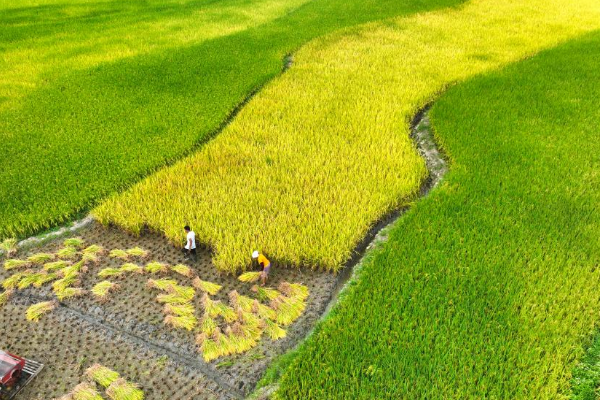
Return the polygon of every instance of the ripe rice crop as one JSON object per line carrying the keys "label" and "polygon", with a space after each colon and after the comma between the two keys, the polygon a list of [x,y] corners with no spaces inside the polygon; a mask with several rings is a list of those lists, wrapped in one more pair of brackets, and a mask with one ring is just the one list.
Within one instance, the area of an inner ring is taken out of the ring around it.
{"label": "ripe rice crop", "polygon": [[0,249],[4,254],[6,257],[10,257],[16,253],[17,251],[17,240],[13,238],[7,238],[0,242]]}
{"label": "ripe rice crop", "polygon": [[13,290],[12,289],[8,289],[0,293],[0,307],[4,306],[8,300],[9,300],[11,295],[13,294]]}
{"label": "ripe rice crop", "polygon": [[166,294],[159,294],[157,297],[157,301],[161,303],[178,304],[184,304],[188,303],[193,299],[193,295],[191,296],[186,296],[181,294],[175,293],[170,293]]}
{"label": "ripe rice crop", "polygon": [[2,282],[2,287],[5,289],[16,289],[21,279],[33,273],[35,273],[31,270],[28,270],[20,272],[14,274],[7,278]]}
{"label": "ripe rice crop", "polygon": [[74,297],[78,297],[83,296],[86,292],[83,288],[79,288],[67,287],[59,291],[55,291],[55,293],[58,299],[62,301],[62,300]]}
{"label": "ripe rice crop", "polygon": [[[507,1],[475,0],[462,8],[438,12],[361,27],[354,36],[344,31],[312,42],[298,51],[293,68],[260,91],[217,138],[189,157],[149,177],[122,194],[113,196],[92,212],[102,223],[115,223],[136,234],[145,226],[163,233],[174,242],[180,243],[184,238],[180,228],[186,221],[195,227],[196,239],[213,247],[216,267],[231,272],[249,267],[251,250],[259,247],[280,263],[337,270],[350,258],[355,247],[375,223],[391,211],[413,201],[427,175],[425,165],[410,138],[409,121],[418,109],[430,101],[447,85],[502,66],[596,28],[599,20],[596,0],[576,0],[563,7],[564,1],[552,0]],[[417,62],[406,62],[405,54],[420,54]],[[518,21],[507,17],[519,15]]]}
{"label": "ripe rice crop", "polygon": [[22,290],[34,285],[35,284],[42,280],[46,279],[47,275],[47,273],[43,272],[37,272],[35,273],[27,274],[21,278],[17,286],[19,290]]}
{"label": "ripe rice crop", "polygon": [[195,288],[211,295],[214,295],[219,292],[222,287],[222,286],[214,283],[202,280],[198,277],[197,277],[193,280],[192,284]]}
{"label": "ripe rice crop", "polygon": [[183,276],[190,278],[193,276],[193,272],[192,272],[191,268],[183,264],[178,264],[176,265],[171,267],[171,270]]}
{"label": "ripe rice crop", "polygon": [[144,400],[144,393],[134,384],[129,382],[122,378],[120,378],[115,381],[107,388],[106,393],[109,398],[113,400]]}
{"label": "ripe rice crop", "polygon": [[94,364],[85,371],[85,375],[90,379],[94,381],[100,385],[106,388],[115,381],[120,378],[119,373],[99,364]]}
{"label": "ripe rice crop", "polygon": [[110,267],[102,269],[98,273],[98,277],[102,278],[115,277],[116,277],[120,276],[126,272],[121,269],[122,268],[115,268]]}
{"label": "ripe rice crop", "polygon": [[241,282],[250,283],[257,282],[260,278],[262,273],[259,271],[252,271],[241,274],[238,278]]}
{"label": "ripe rice crop", "polygon": [[68,246],[57,251],[56,255],[61,259],[71,259],[75,258],[78,254],[78,250],[74,247]]}
{"label": "ripe rice crop", "polygon": [[128,260],[130,256],[130,255],[127,251],[120,249],[114,249],[110,251],[109,256],[109,257],[122,259],[123,260]]}
{"label": "ripe rice crop", "polygon": [[41,316],[53,310],[58,304],[54,301],[48,301],[44,302],[38,303],[29,307],[26,312],[26,316],[27,320],[35,322],[39,321]]}
{"label": "ripe rice crop", "polygon": [[49,272],[54,272],[62,269],[70,265],[70,262],[64,260],[60,260],[58,261],[52,262],[44,264],[44,270],[48,271]]}
{"label": "ripe rice crop", "polygon": [[33,283],[33,287],[39,288],[43,286],[45,284],[60,278],[59,274],[53,273],[49,273],[44,271],[44,272],[39,273],[37,280]]}
{"label": "ripe rice crop", "polygon": [[93,385],[88,382],[85,382],[78,385],[72,390],[71,395],[73,400],[103,400],[103,398],[97,391]]}
{"label": "ripe rice crop", "polygon": [[126,250],[126,253],[131,256],[142,258],[146,258],[149,254],[149,252],[139,247],[134,247],[136,248],[133,248]]}
{"label": "ripe rice crop", "polygon": [[28,261],[34,264],[43,264],[48,262],[54,259],[55,255],[54,254],[46,253],[37,253],[27,258]]}
{"label": "ripe rice crop", "polygon": [[193,304],[166,304],[163,310],[165,314],[173,314],[179,316],[189,316],[194,315],[195,311]]}
{"label": "ripe rice crop", "polygon": [[121,271],[125,273],[133,273],[142,274],[145,272],[144,271],[143,267],[133,263],[124,263],[120,268]]}
{"label": "ripe rice crop", "polygon": [[280,296],[280,293],[276,290],[271,288],[254,285],[251,289],[253,292],[257,293],[258,297],[263,301],[267,302],[271,300],[273,300]]}
{"label": "ripe rice crop", "polygon": [[167,265],[166,264],[154,261],[149,263],[145,266],[145,271],[152,274],[164,274],[168,273],[169,270]]}
{"label": "ripe rice crop", "polygon": [[170,288],[178,285],[177,281],[172,279],[149,279],[147,282],[147,286],[150,288],[155,288],[163,291],[167,291]]}
{"label": "ripe rice crop", "polygon": [[32,264],[28,261],[16,259],[9,259],[4,262],[4,268],[7,270],[26,267]]}
{"label": "ripe rice crop", "polygon": [[196,327],[198,322],[196,317],[193,315],[166,315],[164,321],[165,324],[177,329],[185,329],[191,332]]}
{"label": "ripe rice crop", "polygon": [[92,289],[91,292],[99,301],[103,301],[107,300],[108,294],[112,291],[118,289],[118,284],[105,280],[96,284]]}
{"label": "ripe rice crop", "polygon": [[200,332],[204,334],[210,336],[213,332],[218,326],[213,318],[211,318],[208,314],[204,314],[206,315],[201,319],[200,324]]}
{"label": "ripe rice crop", "polygon": [[272,340],[277,340],[285,337],[287,332],[276,323],[268,319],[266,319],[265,321],[264,319],[265,325],[265,332],[271,339]]}
{"label": "ripe rice crop", "polygon": [[98,255],[103,253],[104,251],[103,247],[98,245],[91,245],[82,250],[82,254],[86,255],[91,254]]}
{"label": "ripe rice crop", "polygon": [[85,242],[82,238],[76,237],[72,237],[74,238],[68,238],[63,241],[63,245],[66,247],[70,247],[79,248],[83,247],[83,246]]}

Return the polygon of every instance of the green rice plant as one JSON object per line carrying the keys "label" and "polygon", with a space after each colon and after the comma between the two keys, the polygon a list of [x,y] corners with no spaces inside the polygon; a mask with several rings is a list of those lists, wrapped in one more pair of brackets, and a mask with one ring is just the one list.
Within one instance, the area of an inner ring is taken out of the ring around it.
{"label": "green rice plant", "polygon": [[273,321],[269,319],[265,319],[264,322],[265,323],[264,332],[269,336],[271,340],[277,340],[285,337],[286,335],[286,331]]}
{"label": "green rice plant", "polygon": [[246,283],[252,283],[257,281],[260,279],[262,272],[258,271],[252,271],[241,274],[238,278],[238,280],[239,280]]}
{"label": "green rice plant", "polygon": [[44,265],[43,269],[48,272],[54,272],[62,269],[70,265],[70,262],[64,260],[60,260],[58,261],[51,262],[44,264]]}
{"label": "green rice plant", "polygon": [[4,254],[4,256],[8,258],[15,254],[17,251],[17,240],[13,238],[7,238],[0,243],[0,249]]}
{"label": "green rice plant", "polygon": [[253,300],[251,311],[255,314],[259,316],[261,318],[267,320],[276,320],[277,316],[277,313],[272,308],[265,305],[261,303],[257,300]]}
{"label": "green rice plant", "polygon": [[205,293],[202,298],[201,301],[205,314],[206,315],[211,318],[216,318],[219,314],[219,308],[216,302],[214,301]]}
{"label": "green rice plant", "polygon": [[172,279],[149,279],[147,282],[147,287],[152,288],[158,289],[163,291],[167,291],[170,288],[178,285],[177,281]]}
{"label": "green rice plant", "polygon": [[211,282],[202,280],[198,277],[197,277],[193,280],[192,284],[195,288],[211,295],[215,295],[219,292],[222,287],[222,286]]}
{"label": "green rice plant", "polygon": [[85,371],[85,375],[90,379],[105,388],[109,387],[113,382],[120,378],[119,373],[112,370],[102,365],[96,363],[90,367]]}
{"label": "green rice plant", "polygon": [[176,265],[171,267],[171,270],[174,272],[186,277],[191,278],[193,275],[192,269],[189,267],[183,264],[178,264]]}
{"label": "green rice plant", "polygon": [[49,273],[45,271],[39,274],[38,279],[33,283],[33,287],[40,288],[45,284],[60,278],[59,274],[53,273]]}
{"label": "green rice plant", "polygon": [[228,306],[220,301],[216,301],[215,300],[214,305],[218,311],[218,315],[222,317],[227,323],[230,323],[236,321],[238,317],[236,311],[235,313],[234,309]]}
{"label": "green rice plant", "polygon": [[166,264],[155,261],[147,264],[145,267],[146,272],[153,274],[164,274],[168,273],[169,270],[167,265]]}
{"label": "green rice plant", "polygon": [[143,274],[144,272],[144,268],[136,264],[132,263],[126,263],[121,266],[119,269],[125,273],[132,273]]}
{"label": "green rice plant", "polygon": [[61,248],[57,251],[56,255],[61,259],[73,259],[79,254],[77,249],[74,247],[69,246]]}
{"label": "green rice plant", "polygon": [[117,277],[122,275],[126,272],[121,269],[122,268],[116,268],[108,267],[103,269],[98,272],[98,277],[102,278]]}
{"label": "green rice plant", "polygon": [[71,395],[73,400],[102,400],[103,398],[97,391],[93,385],[88,382],[83,382],[74,387],[72,391],[71,390]]}
{"label": "green rice plant", "polygon": [[128,260],[130,256],[127,251],[120,249],[114,249],[110,251],[109,256],[109,257],[113,258],[117,258],[123,260]]}
{"label": "green rice plant", "polygon": [[39,321],[40,317],[45,314],[53,310],[57,305],[56,301],[44,301],[46,302],[41,302],[33,305],[28,308],[26,312],[26,316],[27,320],[35,322]]}
{"label": "green rice plant", "polygon": [[166,314],[172,314],[178,316],[193,316],[195,313],[195,307],[190,303],[185,304],[165,304],[163,311]]}
{"label": "green rice plant", "polygon": [[55,294],[59,300],[63,301],[62,300],[70,298],[83,296],[86,292],[83,288],[66,287],[61,289],[63,290],[55,291]]}
{"label": "green rice plant", "polygon": [[55,258],[55,254],[45,253],[39,253],[32,255],[27,258],[28,261],[34,264],[43,264],[52,260]]}
{"label": "green rice plant", "polygon": [[179,329],[185,329],[191,331],[197,326],[198,322],[197,318],[193,315],[184,315],[180,316],[176,315],[166,315],[164,321],[165,325],[170,325],[174,328]]}
{"label": "green rice plant", "polygon": [[157,297],[157,301],[161,303],[179,304],[183,304],[188,303],[193,299],[193,296],[189,297],[187,297],[178,293],[169,293],[167,294],[159,294]]}
{"label": "green rice plant", "polygon": [[29,275],[34,273],[34,271],[32,270],[28,270],[17,273],[16,273],[7,278],[3,281],[2,286],[5,289],[16,289],[21,279]]}
{"label": "green rice plant", "polygon": [[214,319],[212,318],[207,314],[205,314],[201,320],[200,323],[200,331],[205,334],[209,336],[212,335],[213,332],[218,326]]}
{"label": "green rice plant", "polygon": [[126,250],[126,253],[130,256],[142,258],[144,258],[148,257],[149,253],[148,251],[139,247],[136,247]]}
{"label": "green rice plant", "polygon": [[258,297],[262,300],[261,301],[267,302],[275,299],[280,296],[280,294],[277,290],[270,288],[255,285],[250,289],[254,292],[257,293]]}
{"label": "green rice plant", "polygon": [[18,268],[23,268],[29,266],[31,263],[28,261],[16,259],[9,259],[4,262],[4,267],[6,270],[10,270]]}
{"label": "green rice plant", "polygon": [[118,289],[118,284],[105,280],[98,283],[92,288],[91,292],[97,300],[102,301],[106,301],[110,292]]}
{"label": "green rice plant", "polygon": [[72,237],[74,238],[68,238],[63,241],[63,245],[66,247],[70,247],[78,249],[82,247],[84,247],[83,246],[85,242],[82,238],[76,237]]}
{"label": "green rice plant", "polygon": [[120,378],[111,383],[111,384],[106,390],[107,396],[112,400],[144,400],[144,395],[143,391],[138,388],[135,384],[129,382],[122,378]]}
{"label": "green rice plant", "polygon": [[278,287],[279,291],[288,297],[295,297],[303,301],[307,299],[309,295],[309,290],[307,286],[301,284],[293,283],[291,284],[287,282],[283,282]]}
{"label": "green rice plant", "polygon": [[12,289],[8,289],[0,293],[0,308],[5,305],[10,298],[14,291]]}
{"label": "green rice plant", "polygon": [[302,301],[296,298],[291,298],[283,296],[279,296],[270,302],[270,305],[277,313],[276,323],[286,326],[290,324],[300,317],[303,312],[305,308],[305,302]]}

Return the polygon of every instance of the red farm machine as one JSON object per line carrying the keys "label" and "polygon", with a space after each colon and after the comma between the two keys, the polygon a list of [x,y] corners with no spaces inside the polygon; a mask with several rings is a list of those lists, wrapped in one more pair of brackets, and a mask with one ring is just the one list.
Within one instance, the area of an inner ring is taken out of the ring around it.
{"label": "red farm machine", "polygon": [[30,382],[40,373],[44,365],[32,360],[28,360],[18,356],[0,350],[0,400],[5,400],[12,399]]}

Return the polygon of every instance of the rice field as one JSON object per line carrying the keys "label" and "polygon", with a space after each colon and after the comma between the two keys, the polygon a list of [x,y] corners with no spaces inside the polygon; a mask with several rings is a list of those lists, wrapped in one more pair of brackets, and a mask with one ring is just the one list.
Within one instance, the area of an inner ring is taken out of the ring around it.
{"label": "rice field", "polygon": [[372,24],[313,41],[296,54],[294,67],[259,93],[217,138],[189,157],[151,176],[124,193],[110,198],[93,211],[94,216],[103,223],[114,223],[134,233],[146,226],[181,244],[184,240],[182,226],[189,224],[193,226],[200,241],[208,244],[215,250],[215,264],[222,270],[233,272],[248,267],[252,249],[260,248],[280,263],[335,271],[352,256],[353,250],[374,223],[391,211],[412,202],[426,176],[426,168],[409,136],[409,120],[418,109],[430,101],[446,86],[474,75],[495,69],[565,40],[600,27],[600,6],[596,1],[584,0],[566,5],[561,1],[507,1],[500,3],[484,0],[475,0],[456,10],[448,10]]}
{"label": "rice field", "polygon": [[104,197],[126,188],[151,172],[182,157],[217,133],[225,122],[253,91],[281,72],[286,56],[311,39],[336,30],[374,20],[457,4],[462,0],[182,0],[132,0],[128,1],[88,0],[5,0],[0,5],[0,153],[0,241],[7,237],[23,237],[64,223],[88,211]]}
{"label": "rice field", "polygon": [[597,399],[598,361],[597,333],[600,285],[599,265],[600,201],[598,165],[600,112],[597,99],[600,95],[600,32],[596,32],[504,69],[451,88],[432,108],[432,119],[437,136],[450,156],[452,167],[442,186],[420,201],[389,232],[389,240],[370,255],[338,305],[294,357],[283,372],[278,398],[309,398],[580,399]]}

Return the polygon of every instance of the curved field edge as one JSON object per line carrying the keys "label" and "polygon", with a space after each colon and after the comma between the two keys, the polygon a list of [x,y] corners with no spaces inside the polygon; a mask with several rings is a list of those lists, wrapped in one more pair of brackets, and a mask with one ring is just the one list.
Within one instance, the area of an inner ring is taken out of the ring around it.
{"label": "curved field edge", "polygon": [[597,339],[585,358],[584,349],[597,326],[600,303],[600,245],[600,193],[592,188],[599,186],[597,129],[600,119],[596,100],[600,94],[600,32],[595,32],[524,61],[452,88],[432,107],[435,134],[452,157],[452,167],[443,184],[413,206],[391,231],[388,241],[370,254],[356,277],[327,318],[319,324],[308,340],[267,374],[266,384],[283,372],[275,398],[562,398],[594,398],[597,387]]}
{"label": "curved field edge", "polygon": [[0,19],[7,23],[0,28],[7,59],[20,61],[4,65],[15,73],[6,73],[0,81],[0,194],[0,238],[11,236],[23,237],[61,224],[91,209],[103,198],[128,187],[150,173],[181,158],[216,134],[231,113],[249,94],[280,73],[282,58],[309,40],[335,30],[378,19],[457,4],[460,0],[309,1],[231,0],[209,2],[195,0],[169,1],[96,2],[70,0],[65,3],[0,11]]}
{"label": "curved field edge", "polygon": [[151,176],[120,195],[110,198],[92,212],[102,223],[115,223],[132,232],[138,232],[145,226],[163,233],[176,243],[182,240],[181,225],[192,224],[200,240],[215,249],[215,265],[230,272],[247,267],[252,249],[260,248],[280,263],[336,270],[351,258],[353,250],[373,224],[389,212],[413,200],[426,174],[425,167],[408,135],[410,117],[447,85],[502,66],[570,38],[600,27],[600,4],[590,0],[582,0],[565,5],[560,1],[506,1],[499,4],[486,0],[477,0],[458,8],[370,24],[313,41],[298,52],[292,69],[265,87],[218,137],[193,155]]}

